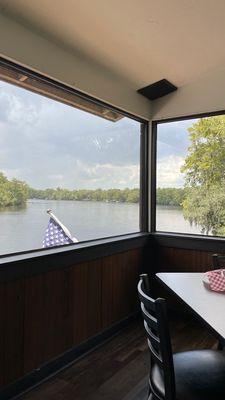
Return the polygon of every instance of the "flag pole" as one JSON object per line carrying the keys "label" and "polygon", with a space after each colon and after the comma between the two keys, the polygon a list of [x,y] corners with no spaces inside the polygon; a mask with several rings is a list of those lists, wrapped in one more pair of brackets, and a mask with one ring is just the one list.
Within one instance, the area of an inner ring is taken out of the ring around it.
{"label": "flag pole", "polygon": [[52,219],[61,227],[64,232],[74,243],[78,242],[78,240],[76,238],[72,237],[71,233],[70,232],[61,222],[57,217],[53,214],[51,209],[48,209],[47,211],[47,215],[48,213]]}

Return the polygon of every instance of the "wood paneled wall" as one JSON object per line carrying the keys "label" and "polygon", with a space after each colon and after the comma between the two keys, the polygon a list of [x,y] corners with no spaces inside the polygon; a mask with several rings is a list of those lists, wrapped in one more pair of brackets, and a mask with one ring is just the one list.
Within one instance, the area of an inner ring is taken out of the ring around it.
{"label": "wood paneled wall", "polygon": [[13,381],[61,354],[67,350],[79,344],[135,312],[137,305],[136,287],[142,259],[142,248],[138,248],[62,269],[53,270],[33,277],[20,279],[16,281],[0,284],[0,385],[3,386]]}
{"label": "wood paneled wall", "polygon": [[157,271],[164,272],[204,272],[210,269],[212,265],[212,252],[189,249],[175,248],[161,246],[157,246],[157,250],[156,265]]}
{"label": "wood paneled wall", "polygon": [[[204,272],[208,270],[212,269],[212,256],[213,252],[211,252],[200,250],[187,249],[172,247],[168,247],[161,245],[156,245],[155,248],[155,255],[154,274],[157,272]],[[183,305],[176,296],[154,279],[153,282],[153,291],[155,297],[161,297],[166,298],[168,304],[170,308],[174,311],[181,313],[190,311]]]}

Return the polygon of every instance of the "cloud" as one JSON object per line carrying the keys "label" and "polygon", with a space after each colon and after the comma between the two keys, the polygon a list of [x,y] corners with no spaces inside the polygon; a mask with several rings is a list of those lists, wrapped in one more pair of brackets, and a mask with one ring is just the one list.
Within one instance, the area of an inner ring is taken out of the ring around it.
{"label": "cloud", "polygon": [[184,164],[184,157],[177,156],[175,155],[171,155],[171,156],[160,159],[157,164],[157,187],[182,187],[184,183],[184,179],[183,175],[180,171],[181,166]]}
{"label": "cloud", "polygon": [[158,124],[157,140],[157,187],[182,187],[184,184],[184,174],[180,173],[180,169],[184,162],[185,158],[188,152],[188,148],[190,145],[188,128],[192,126],[196,119],[180,121]]}
{"label": "cloud", "polygon": [[124,118],[114,123],[54,101],[1,81],[0,84],[0,170],[4,171],[9,178],[15,177],[26,181],[33,187],[41,188],[58,186],[71,188],[121,187],[130,187],[137,186],[139,181],[139,158],[140,124],[130,119]]}
{"label": "cloud", "polygon": [[197,120],[195,119],[191,120],[179,121],[159,124],[158,127],[157,138],[158,142],[157,151],[157,155],[158,159],[166,157],[174,154],[175,155],[182,157],[186,155],[189,145],[190,145],[188,128]]}
{"label": "cloud", "polygon": [[107,189],[112,188],[137,187],[139,187],[139,167],[136,165],[127,165],[122,167],[117,165],[107,164],[102,164],[90,165],[86,164],[78,163],[77,167],[77,176],[79,180],[79,187],[84,188],[88,181],[89,183],[88,187],[92,188],[97,187],[103,187]]}

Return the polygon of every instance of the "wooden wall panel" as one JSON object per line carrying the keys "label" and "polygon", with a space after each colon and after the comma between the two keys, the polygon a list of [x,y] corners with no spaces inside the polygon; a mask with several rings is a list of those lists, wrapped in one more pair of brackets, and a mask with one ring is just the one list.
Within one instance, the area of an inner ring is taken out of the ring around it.
{"label": "wooden wall panel", "polygon": [[45,362],[53,358],[101,331],[101,260],[84,263],[62,270],[57,270],[32,278],[26,280],[25,285],[25,320],[24,347],[25,373],[39,366]]}
{"label": "wooden wall panel", "polygon": [[0,285],[0,357],[0,381],[3,386],[10,381],[15,380],[23,374],[23,337],[24,327],[23,320],[24,298],[24,280]]}
{"label": "wooden wall panel", "polygon": [[203,272],[210,269],[212,265],[212,254],[214,253],[204,251],[174,248],[159,246],[157,249],[157,271],[184,272]]}
{"label": "wooden wall panel", "polygon": [[[212,269],[212,252],[203,251],[170,247],[158,246],[155,248],[157,249],[156,260],[156,268],[154,272],[204,272],[208,270]],[[153,279],[154,283],[154,288],[153,292],[155,297],[161,297],[166,298],[168,304],[171,309],[181,313],[190,311],[185,307],[184,307],[183,303],[179,301],[179,299],[166,288],[162,286],[163,285]]]}
{"label": "wooden wall panel", "polygon": [[49,271],[38,275],[0,284],[0,386],[3,386],[28,373],[60,355],[66,351],[90,338],[135,312],[137,305],[137,283],[142,261],[142,248],[135,249],[75,265]]}
{"label": "wooden wall panel", "polygon": [[72,345],[72,312],[70,302],[71,292],[71,269],[59,270],[49,272],[36,277],[25,280],[25,299],[24,322],[24,371],[25,373],[39,366],[48,360],[63,352]]}
{"label": "wooden wall panel", "polygon": [[103,329],[110,325],[134,312],[137,304],[137,299],[136,290],[141,262],[141,253],[138,248],[127,253],[121,253],[114,256],[103,259],[102,289],[102,309]]}
{"label": "wooden wall panel", "polygon": [[76,345],[86,340],[90,337],[101,331],[102,327],[101,322],[101,288],[102,260],[97,260],[95,261],[81,264],[78,266],[73,267],[72,276],[72,282],[73,291],[72,296],[73,318],[73,344]]}

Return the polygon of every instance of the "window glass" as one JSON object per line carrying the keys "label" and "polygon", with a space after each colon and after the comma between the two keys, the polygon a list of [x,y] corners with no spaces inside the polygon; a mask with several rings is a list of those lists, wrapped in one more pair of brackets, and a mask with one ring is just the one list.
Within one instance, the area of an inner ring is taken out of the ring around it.
{"label": "window glass", "polygon": [[[4,254],[42,248],[43,242],[46,247],[130,233],[139,231],[140,141],[140,123],[117,113],[93,106],[91,113],[62,103],[6,82],[0,81],[0,223],[0,253]],[[27,82],[22,77],[21,82]],[[50,209],[53,214],[46,212]],[[85,103],[83,108],[88,109]]]}
{"label": "window glass", "polygon": [[225,115],[221,115],[204,118],[157,124],[157,177],[156,200],[156,231],[162,231],[219,236],[225,236]]}

